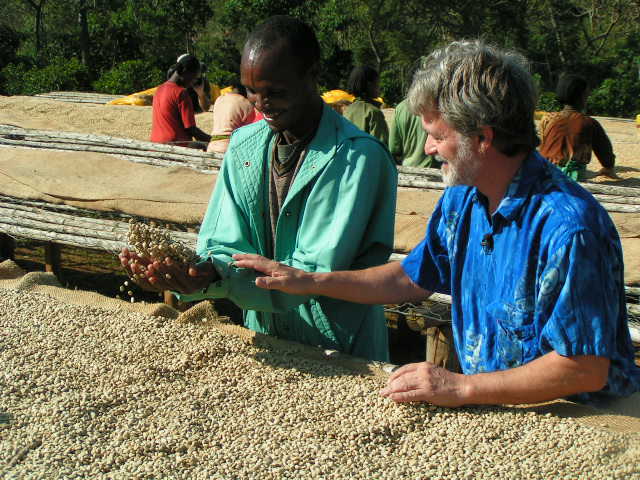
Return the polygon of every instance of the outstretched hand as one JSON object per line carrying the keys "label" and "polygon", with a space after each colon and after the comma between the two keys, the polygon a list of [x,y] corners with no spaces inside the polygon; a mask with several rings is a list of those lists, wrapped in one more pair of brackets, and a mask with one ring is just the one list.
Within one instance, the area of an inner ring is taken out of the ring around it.
{"label": "outstretched hand", "polygon": [[207,287],[212,282],[216,280],[217,274],[212,264],[208,263],[197,265],[193,265],[177,262],[169,257],[162,259],[156,259],[140,256],[124,247],[119,256],[122,266],[135,283],[143,289],[149,291],[157,291],[172,290],[185,294],[189,294]]}
{"label": "outstretched hand", "polygon": [[298,295],[306,295],[313,294],[314,281],[313,275],[302,270],[287,266],[277,262],[255,254],[233,254],[234,263],[236,267],[252,269],[265,275],[256,278],[255,285],[261,288],[282,291],[286,293]]}
{"label": "outstretched hand", "polygon": [[457,407],[465,404],[466,390],[465,375],[452,372],[429,362],[422,362],[405,365],[396,370],[389,378],[386,387],[380,391],[381,395],[397,402],[427,402],[440,406]]}

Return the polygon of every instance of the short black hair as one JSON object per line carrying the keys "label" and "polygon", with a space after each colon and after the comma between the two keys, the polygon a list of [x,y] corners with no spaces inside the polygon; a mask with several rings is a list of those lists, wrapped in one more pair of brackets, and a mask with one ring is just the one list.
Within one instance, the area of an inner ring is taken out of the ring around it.
{"label": "short black hair", "polygon": [[245,44],[245,50],[268,50],[277,46],[286,45],[299,66],[301,72],[305,73],[320,61],[320,45],[312,28],[297,18],[285,15],[277,15],[269,18],[264,22],[256,27],[250,34]]}
{"label": "short black hair", "polygon": [[348,80],[347,86],[348,92],[357,97],[364,98],[369,98],[369,86],[370,82],[378,80],[379,76],[378,72],[373,68],[366,65],[356,67],[352,70]]}
{"label": "short black hair", "polygon": [[175,70],[180,74],[187,72],[193,72],[197,70],[201,70],[202,66],[201,62],[193,55],[189,54],[180,57],[179,61],[175,65]]}
{"label": "short black hair", "polygon": [[560,77],[557,85],[556,92],[557,99],[560,103],[578,108],[583,107],[584,98],[584,94],[588,88],[588,83],[583,77],[573,74],[565,74]]}
{"label": "short black hair", "polygon": [[242,96],[246,97],[247,95],[246,87],[244,87],[238,78],[234,78],[230,83],[230,87],[234,90],[238,92],[238,94],[242,95]]}

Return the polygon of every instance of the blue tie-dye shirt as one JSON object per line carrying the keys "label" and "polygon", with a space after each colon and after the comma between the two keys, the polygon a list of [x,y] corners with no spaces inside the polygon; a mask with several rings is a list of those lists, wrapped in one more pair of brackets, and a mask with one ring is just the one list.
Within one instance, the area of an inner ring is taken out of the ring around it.
{"label": "blue tie-dye shirt", "polygon": [[594,394],[581,394],[577,399],[584,401],[604,400],[611,396],[626,396],[640,389],[640,369],[634,365],[633,350],[627,325],[624,287],[622,250],[617,232],[609,216],[592,195],[535,152],[524,160],[494,215],[489,214],[487,199],[475,187],[457,186],[446,190],[429,222],[425,238],[402,263],[408,276],[424,289],[452,295],[452,321],[456,348],[464,374],[504,370],[522,365],[554,350],[562,356],[595,355],[611,359],[608,382],[603,390]]}

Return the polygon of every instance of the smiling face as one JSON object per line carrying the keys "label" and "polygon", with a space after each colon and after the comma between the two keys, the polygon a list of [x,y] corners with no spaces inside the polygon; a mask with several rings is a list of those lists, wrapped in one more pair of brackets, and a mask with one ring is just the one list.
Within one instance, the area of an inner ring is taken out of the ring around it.
{"label": "smiling face", "polygon": [[267,49],[249,48],[243,53],[240,70],[241,76],[241,83],[247,88],[247,97],[263,115],[270,128],[275,131],[292,133],[295,138],[301,138],[310,128],[310,120],[315,121],[309,113],[318,109],[319,99],[313,69],[303,73],[295,60],[285,45],[275,46]]}
{"label": "smiling face", "polygon": [[422,124],[428,135],[425,145],[425,154],[430,155],[435,155],[437,159],[443,163],[441,168],[443,180],[448,186],[461,185],[474,185],[477,179],[480,168],[480,163],[472,144],[472,140],[461,135],[455,130],[436,112],[429,112],[422,115]]}

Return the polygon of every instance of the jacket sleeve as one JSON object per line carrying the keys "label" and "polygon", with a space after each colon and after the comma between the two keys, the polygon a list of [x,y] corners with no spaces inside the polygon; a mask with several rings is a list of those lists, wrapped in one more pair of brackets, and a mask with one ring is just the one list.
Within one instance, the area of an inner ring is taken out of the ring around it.
{"label": "jacket sleeve", "polygon": [[392,156],[395,161],[398,165],[401,165],[403,161],[403,150],[402,137],[399,126],[400,122],[399,121],[397,109],[389,131],[389,149]]}
{"label": "jacket sleeve", "polygon": [[[252,270],[236,268],[233,264],[232,255],[238,253],[253,253],[264,254],[264,243],[265,225],[256,225],[252,220],[248,204],[249,199],[248,190],[257,186],[246,185],[242,180],[234,153],[234,149],[230,147],[226,155],[198,235],[197,253],[202,262],[211,262],[218,273],[220,278],[201,291],[190,294],[175,294],[182,301],[197,301],[205,299],[228,298],[243,309],[273,312],[277,312],[289,310],[306,301],[307,297],[296,296],[258,288],[255,284],[256,273]],[[261,209],[266,210],[264,204]]]}
{"label": "jacket sleeve", "polygon": [[615,155],[613,152],[613,148],[610,140],[600,123],[596,119],[590,118],[593,122],[593,128],[592,147],[595,154],[604,168],[612,168],[615,164]]}
{"label": "jacket sleeve", "polygon": [[388,145],[389,143],[389,129],[385,118],[383,112],[379,109],[375,109],[370,112],[368,120],[368,133],[380,140],[383,144]]}

